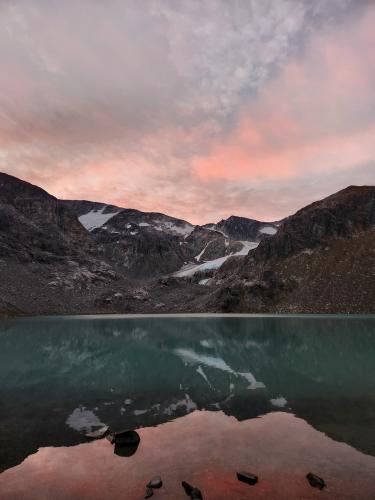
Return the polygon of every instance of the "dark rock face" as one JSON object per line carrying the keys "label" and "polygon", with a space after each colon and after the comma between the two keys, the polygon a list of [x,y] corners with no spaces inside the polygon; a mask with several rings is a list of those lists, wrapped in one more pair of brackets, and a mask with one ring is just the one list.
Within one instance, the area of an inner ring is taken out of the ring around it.
{"label": "dark rock face", "polygon": [[34,261],[52,261],[72,253],[77,253],[89,247],[91,242],[90,238],[79,223],[74,215],[55,198],[39,188],[8,175],[0,173],[0,256],[12,257],[23,262]]}
{"label": "dark rock face", "polygon": [[261,242],[259,246],[251,255],[257,261],[285,258],[300,251],[311,249],[323,244],[325,240],[336,238],[349,238],[358,233],[371,229],[375,224],[375,187],[361,187],[351,186],[321,201],[316,202],[300,210],[294,215],[285,220],[274,237]]}
{"label": "dark rock face", "polygon": [[213,301],[223,310],[229,312],[237,311],[242,312],[370,312],[375,311],[375,285],[368,270],[375,268],[375,255],[372,249],[375,243],[375,187],[350,187],[321,201],[312,204],[285,220],[275,235],[262,241],[257,248],[249,252],[241,264],[234,269],[225,272],[225,266],[216,274],[222,284]]}
{"label": "dark rock face", "polygon": [[118,212],[122,210],[121,208],[113,205],[107,205],[104,203],[94,202],[86,200],[60,200],[61,204],[72,212],[77,218],[91,211],[104,209],[102,213],[113,213]]}
{"label": "dark rock face", "polygon": [[275,234],[278,228],[277,224],[273,222],[262,222],[242,217],[238,217],[233,215],[227,219],[223,219],[219,223],[205,226],[203,227],[212,227],[217,230],[222,232],[229,237],[236,240],[259,241],[268,237],[273,234]]}
{"label": "dark rock face", "polygon": [[123,269],[127,276],[134,278],[146,278],[158,276],[171,273],[177,270],[182,266],[186,259],[186,255],[180,245],[180,239],[176,236],[168,234],[162,234],[143,227],[138,229],[130,228],[117,233],[108,233],[108,230],[100,228],[94,231],[94,237],[98,244],[100,250],[105,258]]}
{"label": "dark rock face", "polygon": [[0,174],[0,292],[1,302],[6,304],[6,311],[15,311],[31,313],[39,313],[57,311],[63,312],[66,306],[73,312],[72,304],[92,302],[88,289],[93,292],[96,288],[105,286],[116,278],[116,273],[107,262],[103,261],[97,251],[95,243],[90,235],[80,223],[74,213],[57,199],[38,187],[5,174]]}

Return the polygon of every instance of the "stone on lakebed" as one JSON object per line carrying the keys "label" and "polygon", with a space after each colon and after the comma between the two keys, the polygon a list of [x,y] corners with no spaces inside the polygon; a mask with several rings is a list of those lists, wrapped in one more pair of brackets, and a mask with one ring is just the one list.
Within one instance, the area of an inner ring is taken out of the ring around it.
{"label": "stone on lakebed", "polygon": [[242,482],[246,483],[250,485],[254,485],[257,484],[258,480],[258,476],[255,476],[257,475],[244,471],[240,471],[242,472],[237,472],[237,479]]}

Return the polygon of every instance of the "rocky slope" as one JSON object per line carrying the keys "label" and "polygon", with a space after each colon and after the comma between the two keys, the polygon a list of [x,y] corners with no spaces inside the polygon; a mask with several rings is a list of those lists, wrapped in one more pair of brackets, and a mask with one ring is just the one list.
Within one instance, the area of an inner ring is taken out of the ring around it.
{"label": "rocky slope", "polygon": [[227,311],[278,312],[375,312],[375,187],[361,187],[351,186],[323,200],[314,203],[302,209],[284,221],[275,236],[261,242],[258,247],[241,260],[231,260],[215,275],[215,282],[220,287],[212,300],[215,307]]}
{"label": "rocky slope", "polygon": [[65,206],[57,199],[38,187],[5,174],[0,174],[0,313],[37,313],[74,311],[86,307],[87,297],[98,289],[98,285],[105,287],[119,277],[111,265],[100,258],[94,241],[71,210]]}
{"label": "rocky slope", "polygon": [[205,312],[375,312],[375,187],[350,187],[300,210],[280,223],[268,223],[232,216],[215,224],[200,226],[159,213],[149,213],[88,201],[60,201],[37,187],[5,174],[0,174],[0,314],[108,313]]}
{"label": "rocky slope", "polygon": [[[147,279],[170,274],[183,270],[186,266],[191,268],[205,262],[225,257],[240,251],[244,244],[239,241],[240,235],[244,241],[251,239],[248,234],[232,231],[230,236],[212,225],[206,226],[194,226],[187,221],[171,217],[165,214],[150,212],[143,212],[133,209],[127,209],[84,201],[63,201],[64,205],[74,211],[82,225],[88,230],[97,244],[98,250],[105,259],[122,268],[128,277],[136,279]],[[253,230],[254,242],[267,237],[267,233],[261,233]],[[242,224],[246,224],[246,219],[241,218]],[[257,221],[250,221],[252,226]]]}
{"label": "rocky slope", "polygon": [[270,235],[274,235],[278,229],[279,223],[271,222],[262,222],[255,220],[242,217],[238,217],[233,215],[226,219],[222,220],[216,224],[206,224],[204,227],[213,229],[221,232],[231,238],[239,240],[260,241]]}
{"label": "rocky slope", "polygon": [[244,244],[214,229],[194,226],[186,221],[158,213],[149,213],[88,201],[59,200],[38,187],[5,174],[0,175],[0,314],[39,313],[128,312],[166,311],[187,306],[189,302],[206,294],[207,290],[198,284],[202,273],[192,271],[188,279],[178,279],[170,276],[187,266],[196,267],[216,259],[223,259],[245,248]]}

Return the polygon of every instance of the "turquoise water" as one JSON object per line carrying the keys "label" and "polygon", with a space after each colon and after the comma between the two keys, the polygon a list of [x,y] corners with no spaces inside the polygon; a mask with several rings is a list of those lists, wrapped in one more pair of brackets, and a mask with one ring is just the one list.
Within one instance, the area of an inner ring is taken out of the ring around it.
{"label": "turquoise water", "polygon": [[85,433],[107,423],[115,429],[151,426],[176,419],[197,409],[223,412],[241,421],[252,419],[270,412],[281,411],[292,413],[335,440],[345,442],[365,453],[375,456],[375,317],[324,316],[160,317],[134,317],[97,316],[91,317],[22,318],[0,321],[0,470],[15,465],[42,446],[74,445],[86,441]]}

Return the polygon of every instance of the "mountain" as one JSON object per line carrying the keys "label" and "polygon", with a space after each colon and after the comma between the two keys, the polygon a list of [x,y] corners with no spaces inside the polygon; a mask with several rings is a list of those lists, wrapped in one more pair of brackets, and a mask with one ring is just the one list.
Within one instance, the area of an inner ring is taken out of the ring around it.
{"label": "mountain", "polygon": [[210,261],[227,256],[240,250],[245,245],[218,230],[204,226],[195,226],[186,221],[155,212],[144,212],[133,209],[128,209],[85,201],[64,200],[62,203],[76,214],[80,223],[90,232],[92,239],[98,244],[98,249],[104,257],[115,265],[121,265],[127,276],[136,279],[146,279],[175,273],[186,266],[195,267],[206,261]]}
{"label": "mountain", "polygon": [[271,222],[262,222],[255,220],[242,217],[238,217],[233,215],[227,219],[223,219],[216,224],[208,224],[204,226],[221,232],[231,238],[239,240],[260,241],[270,235],[273,235],[277,232],[279,223]]}
{"label": "mountain", "polygon": [[20,313],[70,312],[81,307],[85,308],[87,303],[87,291],[96,282],[105,287],[117,277],[115,272],[108,263],[103,261],[97,251],[95,243],[72,211],[57,199],[38,187],[6,174],[0,173],[0,312]]}
{"label": "mountain", "polygon": [[42,261],[50,259],[55,260],[79,249],[74,247],[75,243],[80,243],[80,253],[90,241],[89,237],[72,213],[61,205],[57,199],[38,187],[17,179],[6,174],[0,174],[0,257],[10,256],[26,262],[31,260]]}
{"label": "mountain", "polygon": [[283,222],[274,236],[261,242],[258,247],[240,261],[232,259],[215,275],[215,282],[221,286],[214,300],[216,308],[231,311],[274,312],[375,312],[375,187],[365,186],[361,187],[351,186],[339,192],[300,210]]}
{"label": "mountain", "polygon": [[[163,214],[119,207],[85,200],[59,200],[38,187],[6,174],[0,174],[0,312],[19,313],[138,312],[167,310],[184,306],[207,292],[199,283],[202,276],[212,275],[220,262],[258,243],[234,240],[219,230],[193,225],[186,221]],[[185,273],[187,267],[189,276],[178,276],[179,272]],[[207,267],[204,272],[199,269],[203,265]]]}
{"label": "mountain", "polygon": [[40,188],[11,176],[0,173],[0,314],[203,312],[312,312],[375,313],[375,186],[350,187],[308,206],[279,222],[262,222],[235,216],[210,224],[196,227],[187,221],[156,212],[147,212],[84,200],[59,200]]}

